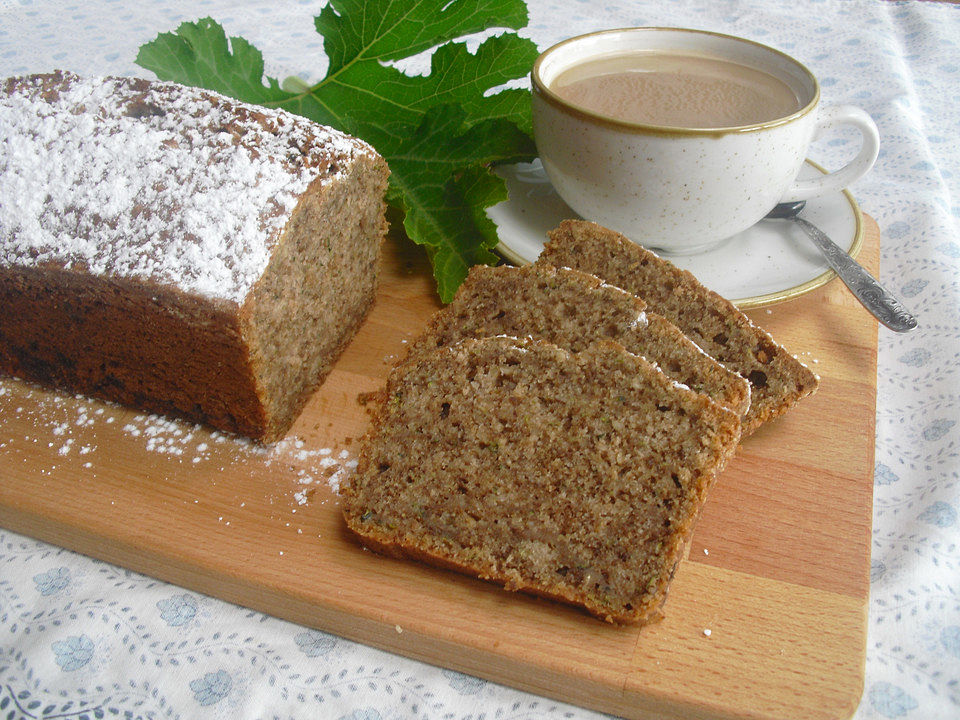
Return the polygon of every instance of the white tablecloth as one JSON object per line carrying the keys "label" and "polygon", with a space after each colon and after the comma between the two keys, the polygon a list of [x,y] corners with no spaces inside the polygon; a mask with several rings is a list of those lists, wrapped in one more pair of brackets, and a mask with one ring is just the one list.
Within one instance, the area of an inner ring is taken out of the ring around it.
{"label": "white tablecloth", "polygon": [[[960,459],[960,389],[960,111],[960,7],[943,3],[852,0],[530,0],[530,24],[521,32],[543,47],[567,36],[597,29],[638,25],[681,25],[743,35],[794,54],[820,77],[825,103],[858,103],[877,119],[883,146],[875,171],[852,187],[856,198],[883,230],[881,277],[920,316],[921,330],[903,336],[880,330],[873,550],[865,690],[857,718],[960,718]],[[594,713],[396,656],[252,612],[0,529],[0,716],[200,718],[322,717],[370,720],[393,718],[588,718]],[[277,4],[261,0],[157,0],[153,2],[0,0],[0,76],[67,68],[83,73],[148,74],[133,63],[139,45],[185,20],[210,15],[263,50],[269,74],[319,78],[326,64],[311,19],[324,3],[307,0]],[[842,163],[855,141],[841,136],[819,143],[811,157],[829,167]]]}

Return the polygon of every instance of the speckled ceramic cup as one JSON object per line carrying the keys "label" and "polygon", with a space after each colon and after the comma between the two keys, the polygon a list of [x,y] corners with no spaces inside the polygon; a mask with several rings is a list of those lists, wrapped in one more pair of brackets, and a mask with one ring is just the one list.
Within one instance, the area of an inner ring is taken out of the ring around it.
{"label": "speckled ceramic cup", "polygon": [[[632,28],[593,33],[563,41],[540,54],[531,72],[534,134],[541,162],[558,194],[582,217],[616,230],[639,243],[665,253],[690,254],[704,251],[760,221],[779,201],[808,199],[846,187],[871,169],[880,147],[876,125],[864,111],[852,106],[821,107],[819,85],[812,73],[796,60],[772,48],[740,38],[708,32],[669,28]],[[551,86],[561,73],[588,61],[641,51],[693,53],[740,64],[767,73],[787,84],[798,97],[798,109],[787,116],[750,125],[718,128],[692,128],[649,125],[624,121],[564,101]],[[858,155],[841,169],[810,180],[796,180],[811,143],[821,131],[843,124],[855,126],[863,137]]]}

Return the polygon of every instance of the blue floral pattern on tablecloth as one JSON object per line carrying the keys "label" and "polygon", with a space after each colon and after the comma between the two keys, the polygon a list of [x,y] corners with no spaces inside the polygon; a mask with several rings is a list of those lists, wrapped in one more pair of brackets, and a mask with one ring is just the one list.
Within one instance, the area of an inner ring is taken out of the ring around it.
{"label": "blue floral pattern on tablecloth", "polygon": [[195,616],[197,612],[197,602],[190,594],[178,594],[174,596],[160,600],[155,604],[160,611],[160,616],[169,626],[181,626],[190,622]]}
{"label": "blue floral pattern on tablecloth", "polygon": [[63,670],[67,672],[78,670],[88,664],[94,655],[94,644],[86,635],[70,636],[64,640],[56,641],[50,647],[56,657],[56,664]]}
{"label": "blue floral pattern on tablecloth", "polygon": [[[883,147],[874,171],[852,189],[859,203],[883,228],[881,277],[920,316],[921,330],[904,336],[880,332],[874,520],[869,629],[864,695],[855,716],[862,720],[960,718],[960,460],[960,102],[960,7],[945,3],[847,0],[530,0],[530,23],[523,32],[543,47],[571,34],[630,25],[684,25],[744,35],[796,55],[821,78],[825,102],[860,104],[878,121]],[[365,720],[429,717],[514,720],[598,717],[594,713],[389,654],[218,601],[0,530],[0,717],[269,718],[318,717]],[[327,65],[311,20],[324,3],[306,0],[278,4],[252,0],[159,0],[155,2],[0,0],[0,76],[65,67],[85,73],[139,74],[133,60],[140,44],[186,20],[209,14],[264,51],[269,75],[317,78]],[[842,163],[856,141],[841,135],[818,142],[811,157],[829,167]]]}
{"label": "blue floral pattern on tablecloth", "polygon": [[33,580],[39,593],[45,596],[55,594],[66,588],[70,582],[70,572],[68,567],[58,567],[33,576]]}
{"label": "blue floral pattern on tablecloth", "polygon": [[214,673],[206,673],[203,677],[192,680],[189,685],[197,702],[202,706],[212,705],[224,699],[230,691],[232,684],[232,679],[226,671],[221,669]]}

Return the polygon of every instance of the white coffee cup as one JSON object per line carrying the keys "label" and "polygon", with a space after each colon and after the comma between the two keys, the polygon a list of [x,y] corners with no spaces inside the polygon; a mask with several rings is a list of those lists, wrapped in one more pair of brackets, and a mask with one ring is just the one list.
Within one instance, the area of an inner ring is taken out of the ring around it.
{"label": "white coffee cup", "polygon": [[[534,134],[539,155],[551,183],[564,201],[583,217],[620,232],[636,242],[665,253],[690,254],[704,251],[759,222],[778,202],[808,199],[847,187],[871,169],[879,151],[879,134],[873,120],[860,108],[849,106],[820,107],[820,86],[812,73],[796,60],[772,48],[745,39],[710,32],[671,28],[631,28],[591,33],[558,43],[540,54],[531,71]],[[552,85],[560,74],[582,64],[604,58],[645,52],[688,53],[735,63],[773,76],[787,85],[797,97],[796,108],[785,116],[735,127],[676,127],[623,120],[562,99]],[[846,123],[860,130],[863,142],[856,157],[839,170],[808,180],[796,179],[812,142],[823,131]]]}

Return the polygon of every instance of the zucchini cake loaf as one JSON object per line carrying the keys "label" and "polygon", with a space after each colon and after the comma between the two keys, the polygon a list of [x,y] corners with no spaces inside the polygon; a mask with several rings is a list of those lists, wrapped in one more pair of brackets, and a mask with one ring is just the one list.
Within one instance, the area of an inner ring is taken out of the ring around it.
{"label": "zucchini cake loaf", "polygon": [[815,391],[819,383],[818,377],[726,299],[704,287],[692,274],[632,242],[622,235],[591,222],[567,220],[552,231],[537,264],[571,267],[593,274],[638,296],[646,302],[649,310],[659,313],[675,324],[708,354],[749,381],[751,385],[750,406],[743,420],[744,435],[754,432],[763,422],[783,414],[799,400]]}
{"label": "zucchini cake loaf", "polygon": [[671,323],[655,313],[646,312],[644,302],[626,291],[603,282],[594,276],[571,269],[532,265],[524,267],[480,265],[473,267],[451,303],[438,312],[410,350],[409,358],[438,347],[453,344],[466,338],[505,335],[543,339],[575,352],[602,338],[617,341],[629,351],[657,365],[667,375],[742,415],[746,412],[750,401],[750,387],[745,380],[704,353]]}
{"label": "zucchini cake loaf", "polygon": [[364,318],[376,292],[380,246],[385,232],[384,200],[388,171],[386,164],[366,143],[292,114],[235,102],[215,93],[172,84],[125,78],[90,79],[61,72],[6,79],[0,102],[0,373],[195,421],[267,442],[282,437]]}
{"label": "zucchini cake loaf", "polygon": [[734,412],[671,380],[651,364],[611,341],[601,341],[576,354],[540,340],[495,337],[468,340],[423,354],[394,368],[360,451],[358,468],[340,487],[341,507],[348,527],[371,549],[399,557],[412,557],[521,590],[575,604],[608,621],[642,623],[659,617],[667,589],[710,485],[738,444],[741,420]]}

